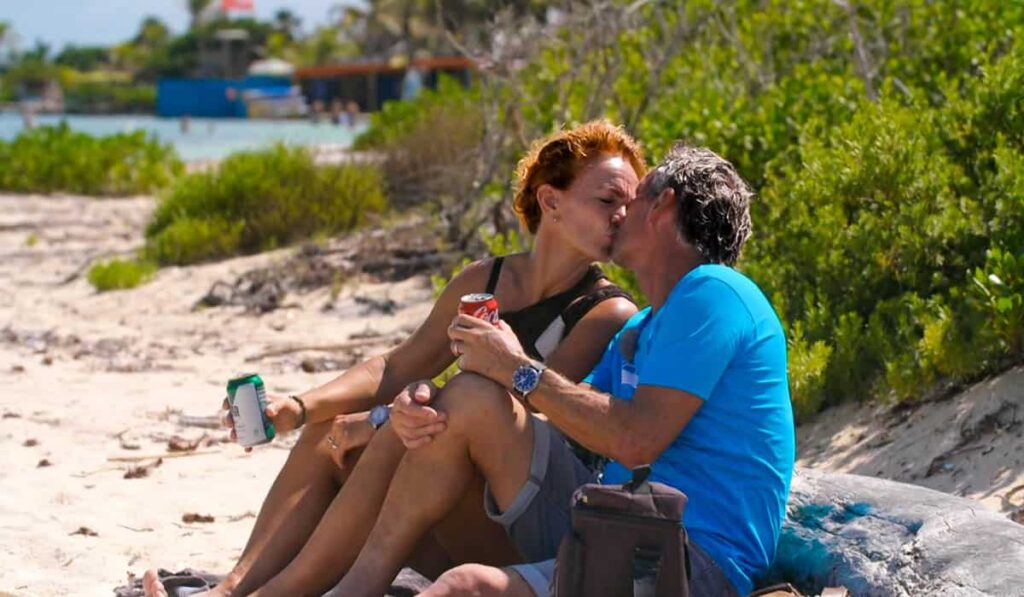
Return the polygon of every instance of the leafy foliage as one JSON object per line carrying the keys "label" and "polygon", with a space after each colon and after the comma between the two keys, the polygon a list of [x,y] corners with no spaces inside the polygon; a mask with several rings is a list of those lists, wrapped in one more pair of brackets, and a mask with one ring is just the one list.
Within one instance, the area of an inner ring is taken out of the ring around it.
{"label": "leafy foliage", "polygon": [[113,290],[134,288],[150,279],[156,270],[156,264],[147,261],[114,259],[104,262],[100,262],[91,267],[87,275],[89,282],[100,292]]}
{"label": "leafy foliage", "polygon": [[[627,124],[656,160],[678,139],[710,147],[734,163],[760,196],[753,207],[755,232],[739,266],[765,290],[787,328],[792,397],[798,417],[808,417],[829,404],[851,399],[914,400],[935,389],[967,382],[1024,359],[1024,64],[1024,3],[993,0],[934,2],[923,0],[767,0],[700,1],[630,5],[627,28],[599,16],[619,9],[615,2],[586,4],[590,25],[557,28],[527,66],[504,82],[514,118],[497,119],[526,139],[601,115]],[[481,201],[491,201],[513,165],[511,157],[495,175],[474,181]],[[627,288],[636,289],[624,271],[613,278]]]}
{"label": "leafy foliage", "polygon": [[371,115],[370,127],[354,141],[354,149],[378,151],[384,155],[383,166],[389,197],[395,206],[407,206],[427,202],[439,205],[470,190],[476,174],[467,164],[479,145],[482,133],[480,107],[474,90],[466,89],[450,78],[442,77],[436,90],[425,89],[414,101],[396,101],[386,103],[381,110]]}
{"label": "leafy foliage", "polygon": [[349,230],[361,224],[368,213],[383,211],[386,204],[381,175],[377,167],[362,165],[317,166],[307,150],[278,145],[268,150],[234,154],[223,161],[215,170],[191,174],[180,178],[159,204],[146,230],[146,256],[161,264],[185,264],[271,249],[320,234],[333,234]]}
{"label": "leafy foliage", "polygon": [[166,185],[184,168],[170,145],[161,143],[142,132],[124,133],[103,137],[97,137],[73,131],[65,124],[52,127],[39,127],[22,133],[9,142],[0,141],[0,189],[18,192],[61,192],[112,196],[148,193]]}

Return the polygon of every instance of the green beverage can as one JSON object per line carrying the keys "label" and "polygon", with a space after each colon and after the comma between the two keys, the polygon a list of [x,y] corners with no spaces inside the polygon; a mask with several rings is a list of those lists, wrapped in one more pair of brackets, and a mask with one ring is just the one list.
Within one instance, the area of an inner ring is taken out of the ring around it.
{"label": "green beverage can", "polygon": [[233,419],[238,442],[245,447],[253,446],[270,442],[275,436],[276,432],[273,423],[265,414],[267,403],[264,384],[259,375],[254,373],[238,374],[228,381],[227,388],[228,401]]}

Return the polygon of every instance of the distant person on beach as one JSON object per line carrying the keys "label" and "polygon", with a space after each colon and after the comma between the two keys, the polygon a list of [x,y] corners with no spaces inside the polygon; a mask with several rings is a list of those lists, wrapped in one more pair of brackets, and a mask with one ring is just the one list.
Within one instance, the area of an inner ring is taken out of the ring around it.
{"label": "distant person on beach", "polygon": [[[637,309],[628,294],[607,280],[594,262],[608,260],[616,231],[646,166],[637,143],[620,128],[605,122],[591,122],[540,140],[518,164],[514,209],[534,239],[531,251],[476,262],[463,269],[445,288],[425,322],[397,348],[352,367],[330,383],[293,397],[272,396],[267,411],[279,432],[302,428],[302,433],[264,501],[241,559],[210,595],[268,595],[321,594],[337,583],[354,562],[377,517],[393,475],[406,450],[404,443],[428,444],[446,429],[445,414],[435,411],[426,426],[399,406],[410,402],[411,383],[438,376],[458,358],[458,349],[447,334],[463,294],[490,292],[497,298],[501,315],[531,357],[577,382],[593,368],[610,338]],[[461,487],[460,502],[411,553],[407,563],[432,579],[454,564],[473,561],[501,565],[519,562],[519,556],[503,528],[485,514],[483,477],[477,474]],[[445,395],[476,392],[476,376],[457,374],[445,385]],[[148,571],[143,581],[147,596],[166,594],[155,570]]]}
{"label": "distant person on beach", "polygon": [[31,130],[34,126],[34,113],[31,107],[25,103],[21,103],[20,110],[24,130]]}
{"label": "distant person on beach", "polygon": [[[428,424],[444,414],[445,429],[426,442],[411,440],[365,547],[334,593],[345,597],[380,596],[421,539],[460,506],[466,487],[481,475],[487,484],[487,510],[491,519],[503,525],[528,563],[503,568],[467,564],[445,572],[423,597],[462,595],[548,596],[560,541],[570,530],[572,492],[583,483],[621,484],[631,479],[631,468],[651,464],[651,479],[676,488],[689,496],[685,512],[690,596],[728,597],[747,594],[772,563],[784,516],[795,455],[795,441],[786,367],[786,346],[782,326],[764,295],[752,281],[732,268],[751,230],[748,187],[728,162],[708,150],[679,145],[641,183],[619,224],[612,252],[614,261],[633,270],[651,306],[631,317],[582,384],[530,357],[507,325],[493,326],[460,314],[448,329],[462,372],[459,392],[425,386],[394,408]],[[601,477],[566,446],[565,435],[610,460]]]}
{"label": "distant person on beach", "polygon": [[340,98],[334,98],[331,102],[331,123],[337,126],[342,123],[343,115],[343,104]]}
{"label": "distant person on beach", "polygon": [[358,102],[351,100],[346,103],[346,112],[348,116],[347,123],[349,127],[353,127],[357,125],[360,112],[360,108]]}

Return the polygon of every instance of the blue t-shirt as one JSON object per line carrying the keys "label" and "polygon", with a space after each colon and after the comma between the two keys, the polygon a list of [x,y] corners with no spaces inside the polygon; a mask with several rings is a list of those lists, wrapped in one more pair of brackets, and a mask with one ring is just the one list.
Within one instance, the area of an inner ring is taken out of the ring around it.
{"label": "blue t-shirt", "polygon": [[[785,339],[781,324],[763,293],[749,278],[724,265],[702,265],[691,271],[674,286],[665,304],[654,313],[649,307],[634,315],[611,341],[601,360],[584,381],[620,399],[631,400],[638,385],[657,386],[686,391],[704,402],[680,434],[652,465],[651,479],[678,488],[689,497],[683,520],[690,538],[702,547],[720,566],[741,595],[751,592],[753,581],[765,573],[773,560],[785,510],[795,458],[795,432],[788,388]],[[613,460],[604,471],[603,483],[622,483],[631,478],[631,471]],[[622,345],[636,342],[632,362],[623,355]]]}

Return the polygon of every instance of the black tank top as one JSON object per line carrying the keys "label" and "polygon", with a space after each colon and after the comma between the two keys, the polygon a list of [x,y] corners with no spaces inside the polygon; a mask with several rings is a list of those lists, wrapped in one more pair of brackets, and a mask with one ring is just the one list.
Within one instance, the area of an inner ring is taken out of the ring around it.
{"label": "black tank top", "polygon": [[[597,265],[592,265],[581,279],[570,288],[517,311],[500,312],[500,317],[506,321],[516,334],[524,349],[530,357],[544,361],[589,311],[605,300],[616,297],[621,297],[634,302],[628,292],[613,284],[594,289],[596,282],[607,278]],[[494,261],[485,292],[494,294],[505,257],[497,257]]]}

